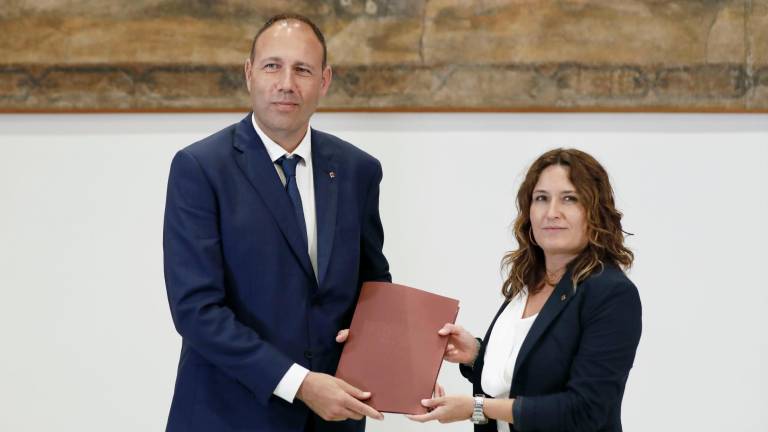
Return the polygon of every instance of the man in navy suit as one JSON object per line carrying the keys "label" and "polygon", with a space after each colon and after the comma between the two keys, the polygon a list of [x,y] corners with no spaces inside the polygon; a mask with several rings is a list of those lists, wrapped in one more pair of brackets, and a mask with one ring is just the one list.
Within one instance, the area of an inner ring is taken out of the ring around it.
{"label": "man in navy suit", "polygon": [[168,185],[163,241],[166,286],[173,321],[183,340],[175,390],[166,430],[170,431],[362,431],[365,416],[381,419],[381,414],[362,402],[371,395],[333,377],[342,350],[334,338],[340,329],[348,328],[362,281],[391,281],[388,264],[382,252],[383,232],[378,209],[381,166],[375,158],[334,136],[309,128],[309,120],[330,85],[332,73],[326,62],[326,47],[322,32],[308,19],[299,15],[281,15],[269,19],[256,36],[244,72],[254,111],[241,121],[179,151],[172,162]]}

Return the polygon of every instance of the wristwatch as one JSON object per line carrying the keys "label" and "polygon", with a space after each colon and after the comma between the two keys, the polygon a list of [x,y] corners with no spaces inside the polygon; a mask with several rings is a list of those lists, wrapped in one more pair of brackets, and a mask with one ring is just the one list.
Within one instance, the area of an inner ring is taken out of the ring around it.
{"label": "wristwatch", "polygon": [[474,406],[472,416],[470,420],[474,424],[482,425],[483,424],[487,424],[488,420],[483,411],[484,403],[484,395],[474,395]]}

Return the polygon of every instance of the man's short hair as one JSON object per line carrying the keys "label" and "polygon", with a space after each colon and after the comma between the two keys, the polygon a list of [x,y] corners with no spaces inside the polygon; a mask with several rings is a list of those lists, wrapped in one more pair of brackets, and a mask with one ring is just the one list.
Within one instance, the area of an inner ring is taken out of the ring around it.
{"label": "man's short hair", "polygon": [[255,46],[258,39],[265,31],[275,24],[282,21],[296,20],[306,24],[310,27],[320,42],[323,50],[322,63],[322,67],[325,68],[327,61],[327,49],[325,39],[321,31],[317,25],[307,17],[303,15],[295,13],[284,13],[275,15],[269,18],[255,35],[252,43],[250,55],[251,60],[253,62]]}

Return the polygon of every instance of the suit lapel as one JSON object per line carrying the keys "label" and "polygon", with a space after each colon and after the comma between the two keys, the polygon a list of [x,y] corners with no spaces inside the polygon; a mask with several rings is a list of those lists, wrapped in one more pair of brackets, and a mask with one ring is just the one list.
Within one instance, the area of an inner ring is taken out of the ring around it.
{"label": "suit lapel", "polygon": [[513,377],[517,376],[518,370],[532,349],[547,329],[570,301],[574,294],[572,287],[571,272],[569,269],[563,276],[545,303],[531,327],[520,349],[515,365],[513,373]]}
{"label": "suit lapel", "polygon": [[315,276],[309,258],[308,252],[299,233],[299,226],[289,198],[277,174],[274,166],[262,142],[253,128],[250,114],[236,126],[233,146],[238,150],[235,154],[236,162],[266,205],[305,272],[314,280]]}
{"label": "suit lapel", "polygon": [[321,287],[326,275],[332,251],[336,224],[338,186],[336,177],[340,174],[336,171],[333,152],[327,144],[315,131],[311,129],[312,137],[313,178],[315,193],[315,200],[317,227],[317,249],[318,279]]}

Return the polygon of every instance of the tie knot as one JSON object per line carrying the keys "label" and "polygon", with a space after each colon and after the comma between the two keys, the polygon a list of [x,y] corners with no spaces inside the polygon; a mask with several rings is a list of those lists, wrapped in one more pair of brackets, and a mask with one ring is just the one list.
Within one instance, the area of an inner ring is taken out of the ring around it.
{"label": "tie knot", "polygon": [[279,158],[276,163],[280,165],[286,177],[295,177],[297,163],[303,158],[295,154],[292,158],[288,158],[284,155]]}

